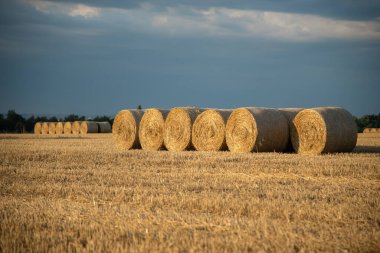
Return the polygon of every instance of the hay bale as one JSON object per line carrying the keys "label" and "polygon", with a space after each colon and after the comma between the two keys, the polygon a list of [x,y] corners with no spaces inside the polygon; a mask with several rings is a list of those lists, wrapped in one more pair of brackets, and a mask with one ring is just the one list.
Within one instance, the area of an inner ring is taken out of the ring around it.
{"label": "hay bale", "polygon": [[56,134],[63,134],[64,132],[64,124],[62,122],[58,122],[55,127],[55,130]]}
{"label": "hay bale", "polygon": [[98,124],[96,122],[92,121],[82,121],[80,125],[80,134],[97,133],[98,133]]}
{"label": "hay bale", "polygon": [[141,146],[139,140],[138,132],[139,128],[140,121],[143,115],[144,111],[142,110],[121,110],[116,116],[112,128],[112,133],[116,146],[120,149],[124,150],[128,150],[132,148],[140,148]]}
{"label": "hay bale", "polygon": [[363,133],[369,133],[370,132],[370,128],[364,128]]}
{"label": "hay bale", "polygon": [[165,121],[164,136],[164,143],[166,148],[170,151],[181,151],[186,150],[193,149],[193,146],[191,140],[192,126],[197,116],[205,110],[193,107],[178,107],[170,110],[170,111]]}
{"label": "hay bale", "polygon": [[34,130],[34,134],[38,135],[42,133],[41,131],[42,129],[42,124],[41,122],[37,122],[36,124],[35,122]]}
{"label": "hay bale", "polygon": [[142,149],[146,150],[155,151],[164,149],[164,134],[165,120],[170,110],[162,110],[153,108],[145,111],[142,117],[140,122],[139,133],[139,138],[141,145]]}
{"label": "hay bale", "polygon": [[296,116],[300,111],[304,110],[304,108],[279,108],[278,110],[284,115],[286,119],[288,124],[289,132],[288,143],[286,149],[285,148],[284,152],[294,152],[294,149],[291,142],[290,134],[290,130],[293,126],[293,121]]}
{"label": "hay bale", "polygon": [[49,124],[48,122],[44,122],[42,123],[41,134],[49,134]]}
{"label": "hay bale", "polygon": [[380,133],[380,128],[376,128],[376,132],[379,133]]}
{"label": "hay bale", "polygon": [[294,126],[291,130],[291,141],[296,152],[302,154],[316,154],[338,152],[349,152],[353,150],[356,144],[357,138],[357,127],[353,116],[349,112],[342,108],[332,107],[318,107],[304,110],[297,114],[293,122]]}
{"label": "hay bale", "polygon": [[279,152],[284,150],[287,146],[289,133],[287,120],[282,113],[275,109],[250,107],[251,108],[240,108],[233,111],[228,119],[226,127],[226,140],[229,150],[233,152],[250,152],[254,151],[259,152],[270,152],[274,151]]}
{"label": "hay bale", "polygon": [[48,129],[49,133],[50,134],[56,134],[56,126],[57,122],[50,122],[49,125],[49,131]]}
{"label": "hay bale", "polygon": [[81,121],[74,121],[72,124],[72,134],[80,134],[80,127]]}
{"label": "hay bale", "polygon": [[71,134],[72,132],[72,123],[70,122],[65,122],[64,127],[64,134]]}
{"label": "hay bale", "polygon": [[370,128],[370,133],[377,133],[377,129],[375,128]]}
{"label": "hay bale", "polygon": [[194,123],[192,129],[192,143],[195,149],[199,151],[213,151],[226,150],[227,148],[226,140],[225,135],[225,131],[227,120],[233,110],[227,110],[209,109],[199,114]]}
{"label": "hay bale", "polygon": [[96,122],[98,126],[98,132],[101,133],[110,133],[112,132],[112,128],[110,123],[108,122]]}

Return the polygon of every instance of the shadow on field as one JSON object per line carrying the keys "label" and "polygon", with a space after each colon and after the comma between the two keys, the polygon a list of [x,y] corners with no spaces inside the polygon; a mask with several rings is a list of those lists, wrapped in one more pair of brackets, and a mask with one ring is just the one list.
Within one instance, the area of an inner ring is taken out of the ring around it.
{"label": "shadow on field", "polygon": [[380,153],[380,146],[356,146],[354,150],[352,151],[355,153]]}

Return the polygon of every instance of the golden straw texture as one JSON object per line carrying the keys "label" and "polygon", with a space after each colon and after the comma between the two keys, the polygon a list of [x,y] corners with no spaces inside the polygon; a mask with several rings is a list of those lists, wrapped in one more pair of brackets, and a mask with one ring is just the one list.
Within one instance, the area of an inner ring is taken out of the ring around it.
{"label": "golden straw texture", "polygon": [[37,122],[36,124],[35,122],[34,130],[34,134],[38,135],[41,134],[42,127],[42,123],[41,122]]}
{"label": "golden straw texture", "polygon": [[72,122],[65,122],[64,127],[64,134],[71,134],[72,132]]}
{"label": "golden straw texture", "polygon": [[80,125],[80,134],[97,133],[98,133],[98,124],[96,122],[92,121],[82,121]]}
{"label": "golden straw texture", "polygon": [[233,152],[270,152],[274,151],[279,152],[283,151],[287,146],[289,133],[287,119],[276,109],[251,107],[249,108],[240,108],[233,111],[228,119],[226,127],[226,139],[229,150]]}
{"label": "golden straw texture", "polygon": [[112,128],[112,134],[117,148],[124,150],[128,150],[134,148],[139,148],[141,147],[138,134],[140,121],[143,115],[144,111],[142,110],[121,110],[116,116]]}
{"label": "golden straw texture", "polygon": [[64,124],[62,122],[58,122],[55,127],[55,130],[56,134],[63,134],[64,132]]}
{"label": "golden straw texture", "polygon": [[288,152],[294,152],[294,149],[291,142],[290,134],[290,130],[293,126],[293,121],[296,116],[300,111],[304,110],[304,108],[279,108],[278,110],[284,115],[287,120],[289,131],[288,143],[286,149],[283,151]]}
{"label": "golden straw texture", "polygon": [[320,107],[318,108],[306,109],[297,114],[293,122],[294,126],[291,130],[291,141],[296,152],[302,154],[316,154],[338,152],[349,152],[353,150],[356,144],[357,138],[357,126],[353,117],[349,112],[342,108],[332,107]]}
{"label": "golden straw texture", "polygon": [[112,128],[110,123],[108,122],[96,122],[98,126],[99,133],[110,133],[112,132]]}
{"label": "golden straw texture", "polygon": [[164,110],[152,108],[145,111],[140,123],[139,132],[139,138],[141,145],[142,149],[146,150],[155,151],[164,149],[164,134],[165,120],[170,110]]}
{"label": "golden straw texture", "polygon": [[227,120],[233,110],[208,109],[197,116],[192,128],[192,143],[195,149],[199,151],[213,151],[226,150],[227,148],[225,136],[225,131]]}
{"label": "golden straw texture", "polygon": [[42,123],[41,134],[49,134],[49,124],[48,122],[44,122]]}
{"label": "golden straw texture", "polygon": [[72,124],[72,133],[75,134],[80,134],[80,127],[81,121],[74,121]]}
{"label": "golden straw texture", "polygon": [[190,107],[179,107],[171,109],[165,121],[164,136],[164,143],[166,148],[170,151],[181,151],[188,150],[193,148],[191,141],[192,126],[196,118],[203,110],[198,108]]}

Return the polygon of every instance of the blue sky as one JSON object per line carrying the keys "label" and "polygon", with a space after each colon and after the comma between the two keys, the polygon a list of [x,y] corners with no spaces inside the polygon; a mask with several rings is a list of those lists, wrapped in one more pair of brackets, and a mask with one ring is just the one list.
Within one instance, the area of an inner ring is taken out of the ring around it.
{"label": "blue sky", "polygon": [[0,113],[12,108],[21,113],[50,114],[113,115],[123,108],[135,108],[141,104],[144,108],[153,107],[170,108],[176,106],[189,106],[231,108],[246,106],[290,107],[342,106],[358,116],[380,112],[380,1],[328,0],[290,0],[232,1],[220,0],[170,1],[166,0],[150,1],[75,1],[1,0],[0,5]]}

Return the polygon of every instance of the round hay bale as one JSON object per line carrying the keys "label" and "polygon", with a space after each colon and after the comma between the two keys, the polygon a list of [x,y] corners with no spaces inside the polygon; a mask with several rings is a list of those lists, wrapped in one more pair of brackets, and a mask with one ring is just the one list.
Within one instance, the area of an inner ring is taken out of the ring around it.
{"label": "round hay bale", "polygon": [[234,110],[231,114],[227,122],[226,129],[226,140],[229,150],[233,152],[270,152],[274,151],[279,152],[283,151],[287,146],[289,133],[287,120],[282,113],[275,109],[250,107],[251,108],[239,108]]}
{"label": "round hay bale", "polygon": [[196,119],[193,125],[192,130],[192,143],[195,149],[199,151],[218,151],[227,149],[225,134],[225,130],[227,121],[232,111],[233,110],[228,110],[208,109],[200,114]]}
{"label": "round hay bale", "polygon": [[281,112],[286,119],[288,124],[289,132],[288,143],[286,149],[285,148],[284,152],[294,152],[294,149],[291,142],[290,134],[290,130],[293,126],[293,121],[296,116],[300,111],[304,110],[304,108],[279,108],[278,110]]}
{"label": "round hay bale", "polygon": [[375,128],[370,128],[370,133],[377,133],[377,129]]}
{"label": "round hay bale", "polygon": [[72,124],[72,130],[71,130],[73,134],[80,134],[80,127],[81,121],[74,121]]}
{"label": "round hay bale", "polygon": [[64,124],[62,122],[58,122],[55,127],[55,130],[56,134],[63,134],[64,132]]}
{"label": "round hay bale", "polygon": [[49,125],[49,134],[56,134],[56,126],[57,122],[50,122]]}
{"label": "round hay bale", "polygon": [[380,133],[380,128],[376,128],[376,132],[379,133]]}
{"label": "round hay bale", "polygon": [[139,140],[138,132],[139,128],[140,121],[143,115],[144,111],[142,110],[121,110],[116,116],[112,128],[112,133],[116,146],[120,149],[124,150],[128,150],[134,148],[140,148],[141,146]]}
{"label": "round hay bale", "polygon": [[42,128],[42,124],[41,122],[37,122],[36,124],[35,122],[34,130],[34,134],[38,135],[41,134]]}
{"label": "round hay bale", "polygon": [[112,128],[110,123],[108,122],[96,122],[98,126],[98,132],[101,133],[110,133],[112,132]]}
{"label": "round hay bale", "polygon": [[64,127],[64,134],[71,134],[72,132],[72,123],[70,122],[65,122]]}
{"label": "round hay bale", "polygon": [[364,128],[363,133],[369,133],[370,132],[370,128]]}
{"label": "round hay bale", "polygon": [[293,122],[294,126],[291,130],[291,141],[296,152],[302,154],[316,154],[338,152],[349,152],[353,150],[356,145],[357,137],[357,126],[353,117],[349,112],[342,108],[332,107],[322,107],[318,108],[306,109],[297,114]]}
{"label": "round hay bale", "polygon": [[164,136],[164,143],[166,148],[170,151],[182,151],[186,150],[193,149],[193,146],[191,140],[192,126],[196,118],[203,110],[198,108],[190,107],[178,107],[170,110],[170,111],[165,121]]}
{"label": "round hay bale", "polygon": [[151,109],[145,110],[144,114],[141,119],[140,123],[139,132],[139,138],[141,145],[142,149],[146,150],[155,151],[164,149],[164,134],[165,120],[170,110],[162,110],[153,108]]}
{"label": "round hay bale", "polygon": [[82,121],[80,125],[80,134],[94,133],[98,133],[98,124],[96,122],[92,121]]}
{"label": "round hay bale", "polygon": [[42,123],[41,134],[49,134],[49,124],[48,122],[44,122]]}

